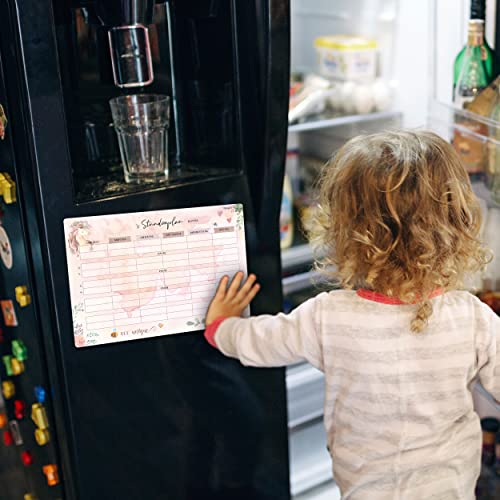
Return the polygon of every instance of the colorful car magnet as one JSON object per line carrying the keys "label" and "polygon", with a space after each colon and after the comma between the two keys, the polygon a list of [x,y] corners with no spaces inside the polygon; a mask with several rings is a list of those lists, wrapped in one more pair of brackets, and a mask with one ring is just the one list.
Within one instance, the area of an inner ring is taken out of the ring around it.
{"label": "colorful car magnet", "polygon": [[5,132],[7,124],[7,119],[3,108],[1,104],[0,105],[0,138],[2,141],[5,137]]}
{"label": "colorful car magnet", "polygon": [[10,270],[13,266],[13,262],[12,249],[8,235],[4,228],[5,227],[0,226],[0,256],[2,261],[6,268]]}
{"label": "colorful car magnet", "polygon": [[17,318],[16,315],[14,305],[12,300],[2,300],[0,303],[0,308],[1,306],[5,326],[18,326]]}

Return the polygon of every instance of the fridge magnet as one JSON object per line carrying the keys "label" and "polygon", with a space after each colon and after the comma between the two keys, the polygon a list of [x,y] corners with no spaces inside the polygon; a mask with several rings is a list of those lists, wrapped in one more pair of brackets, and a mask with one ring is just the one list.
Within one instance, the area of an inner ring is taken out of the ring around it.
{"label": "fridge magnet", "polygon": [[2,261],[6,268],[10,270],[13,265],[13,260],[12,251],[11,247],[10,240],[7,233],[4,228],[0,225],[0,256]]}
{"label": "fridge magnet", "polygon": [[5,132],[7,124],[7,120],[6,115],[3,108],[1,104],[0,105],[0,139],[4,141],[5,136]]}
{"label": "fridge magnet", "polygon": [[12,300],[0,300],[0,308],[1,306],[5,326],[13,327],[18,326],[18,323],[13,302]]}
{"label": "fridge magnet", "polygon": [[242,271],[247,273],[243,205],[217,206],[65,219],[64,223],[68,272],[72,307],[74,344],[77,348],[196,331],[204,328],[204,318],[210,301],[222,276]]}

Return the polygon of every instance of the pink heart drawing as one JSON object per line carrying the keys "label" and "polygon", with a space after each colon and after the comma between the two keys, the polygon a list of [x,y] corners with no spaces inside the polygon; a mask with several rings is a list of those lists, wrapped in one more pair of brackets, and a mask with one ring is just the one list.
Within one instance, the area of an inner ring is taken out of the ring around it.
{"label": "pink heart drawing", "polygon": [[223,212],[224,211],[220,210],[217,212],[218,216],[221,216]]}
{"label": "pink heart drawing", "polygon": [[228,223],[230,223],[232,219],[232,217],[229,217],[226,219]]}

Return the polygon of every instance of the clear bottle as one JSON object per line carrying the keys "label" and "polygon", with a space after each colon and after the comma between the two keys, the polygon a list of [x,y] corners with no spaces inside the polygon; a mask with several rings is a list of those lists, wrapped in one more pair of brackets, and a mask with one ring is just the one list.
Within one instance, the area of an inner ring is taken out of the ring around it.
{"label": "clear bottle", "polygon": [[460,68],[454,89],[453,102],[459,107],[464,108],[490,83],[491,79],[486,66],[487,54],[483,44],[484,40],[484,21],[480,20],[470,20],[468,30],[468,40],[464,55],[460,63]]}

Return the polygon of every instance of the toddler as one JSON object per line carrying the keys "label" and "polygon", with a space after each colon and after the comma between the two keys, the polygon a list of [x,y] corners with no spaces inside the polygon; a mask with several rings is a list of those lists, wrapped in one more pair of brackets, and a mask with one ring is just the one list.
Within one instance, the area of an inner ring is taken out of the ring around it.
{"label": "toddler", "polygon": [[481,440],[480,421],[473,408],[471,387],[476,379],[498,400],[500,392],[500,319],[473,295],[460,289],[464,275],[480,270],[488,261],[488,252],[477,239],[482,217],[467,174],[451,145],[433,133],[400,131],[358,137],[348,142],[325,168],[320,181],[320,204],[310,239],[322,255],[318,265],[340,283],[341,289],[321,294],[305,302],[289,314],[265,315],[244,319],[238,317],[260,289],[253,274],[244,281],[240,272],[228,284],[228,277],[223,278],[207,312],[205,337],[225,355],[239,359],[244,365],[263,367],[284,366],[304,359],[325,373],[326,384],[324,418],[335,479],[345,500],[472,500],[480,468]]}

